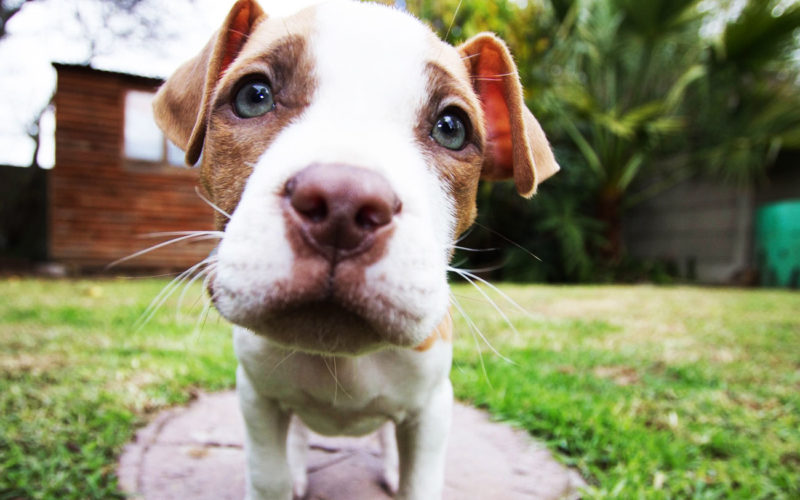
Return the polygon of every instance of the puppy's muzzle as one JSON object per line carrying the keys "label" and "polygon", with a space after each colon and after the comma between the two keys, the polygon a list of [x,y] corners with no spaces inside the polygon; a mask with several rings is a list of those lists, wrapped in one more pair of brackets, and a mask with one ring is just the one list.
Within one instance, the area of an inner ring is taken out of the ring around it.
{"label": "puppy's muzzle", "polygon": [[385,177],[378,173],[362,168],[345,165],[325,164],[315,164],[304,169],[289,179],[285,184],[283,208],[289,223],[298,228],[306,245],[334,264],[361,254],[373,248],[380,239],[388,237],[394,226],[395,216],[401,212],[402,204]]}

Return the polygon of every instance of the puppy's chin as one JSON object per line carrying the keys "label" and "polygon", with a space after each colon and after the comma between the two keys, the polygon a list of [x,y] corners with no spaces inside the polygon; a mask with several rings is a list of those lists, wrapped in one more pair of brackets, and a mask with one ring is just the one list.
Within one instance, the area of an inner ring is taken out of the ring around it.
{"label": "puppy's chin", "polygon": [[330,301],[317,301],[287,307],[276,311],[271,311],[245,318],[226,318],[231,321],[286,348],[318,354],[358,355],[378,350],[388,346],[411,347],[415,345],[409,337],[389,324],[375,324],[362,316]]}

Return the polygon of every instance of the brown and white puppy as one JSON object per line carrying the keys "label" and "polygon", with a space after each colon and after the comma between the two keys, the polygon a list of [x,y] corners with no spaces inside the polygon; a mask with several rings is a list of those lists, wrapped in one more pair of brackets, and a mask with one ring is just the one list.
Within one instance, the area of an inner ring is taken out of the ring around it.
{"label": "brown and white puppy", "polygon": [[209,290],[219,312],[234,324],[238,392],[246,424],[247,494],[250,499],[286,499],[306,493],[306,426],[323,434],[360,435],[380,429],[385,446],[385,483],[403,499],[441,498],[452,398],[449,376],[452,349],[447,268],[456,238],[473,223],[478,180],[513,179],[519,194],[528,198],[558,167],[539,124],[524,105],[517,70],[505,45],[491,34],[481,34],[455,48],[439,40],[427,27],[406,13],[375,4],[340,1],[322,4],[285,18],[270,18],[253,0],[239,0],[231,10],[221,29],[198,56],[181,66],[159,91],[154,107],[157,121],[170,139],[185,150],[188,164],[200,163],[202,182],[213,202],[228,215],[217,215],[216,224],[223,233]]}

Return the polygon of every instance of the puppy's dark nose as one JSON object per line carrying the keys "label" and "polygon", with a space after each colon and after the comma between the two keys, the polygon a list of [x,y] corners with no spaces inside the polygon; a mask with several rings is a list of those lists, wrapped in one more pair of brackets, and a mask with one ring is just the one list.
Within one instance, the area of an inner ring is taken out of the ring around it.
{"label": "puppy's dark nose", "polygon": [[385,177],[378,173],[361,168],[344,165],[328,164],[318,164],[305,168],[287,181],[284,192],[292,215],[311,244],[328,257],[346,258],[364,251],[373,245],[377,234],[392,226],[394,216],[401,211],[401,203]]}

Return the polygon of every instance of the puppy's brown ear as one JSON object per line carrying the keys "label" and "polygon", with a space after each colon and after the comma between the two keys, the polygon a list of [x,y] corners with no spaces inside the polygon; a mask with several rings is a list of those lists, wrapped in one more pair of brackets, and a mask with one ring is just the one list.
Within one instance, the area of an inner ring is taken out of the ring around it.
{"label": "puppy's brown ear", "polygon": [[518,191],[522,196],[529,197],[535,193],[537,185],[557,172],[559,168],[541,126],[524,104],[521,86],[516,66],[504,42],[491,33],[481,33],[457,47],[471,76],[473,86],[481,101],[485,117],[487,137],[487,148],[482,171],[482,180],[501,180],[513,178]]}
{"label": "puppy's brown ear", "polygon": [[222,75],[239,53],[256,25],[265,15],[262,9],[254,0],[239,0],[232,8],[220,30],[213,36],[199,55],[180,66],[159,90],[154,100],[153,107],[156,122],[170,140],[186,152],[186,163],[193,166],[200,157],[206,132],[208,116],[208,107],[217,83]]}

